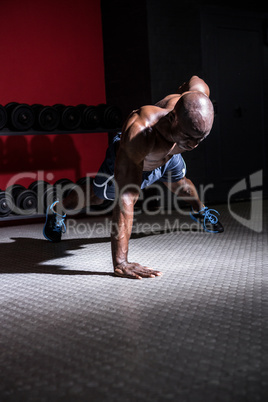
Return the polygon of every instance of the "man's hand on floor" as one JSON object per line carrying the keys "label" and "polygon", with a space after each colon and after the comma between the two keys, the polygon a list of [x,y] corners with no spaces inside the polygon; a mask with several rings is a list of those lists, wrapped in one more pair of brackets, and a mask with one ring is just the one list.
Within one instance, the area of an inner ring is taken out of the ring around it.
{"label": "man's hand on floor", "polygon": [[118,276],[133,279],[151,278],[155,278],[157,276],[161,276],[162,274],[160,271],[154,270],[148,267],[143,266],[137,263],[130,263],[126,262],[115,266],[114,271],[116,276]]}

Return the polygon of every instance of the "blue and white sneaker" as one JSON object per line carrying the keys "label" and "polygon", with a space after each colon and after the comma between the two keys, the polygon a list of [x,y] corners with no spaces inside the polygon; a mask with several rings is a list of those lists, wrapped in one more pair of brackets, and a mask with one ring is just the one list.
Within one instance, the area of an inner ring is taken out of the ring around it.
{"label": "blue and white sneaker", "polygon": [[214,209],[210,209],[207,207],[205,207],[198,212],[197,213],[192,210],[192,213],[190,213],[190,217],[195,221],[200,223],[203,227],[206,232],[213,233],[221,233],[225,230],[224,229],[222,225],[219,221],[217,216],[215,214],[220,215],[219,212]]}
{"label": "blue and white sneaker", "polygon": [[46,214],[46,220],[43,231],[43,234],[46,239],[52,242],[60,242],[61,240],[62,233],[66,232],[65,220],[66,214],[62,215],[58,214],[53,208],[58,202],[59,201],[55,201],[49,206],[48,206]]}

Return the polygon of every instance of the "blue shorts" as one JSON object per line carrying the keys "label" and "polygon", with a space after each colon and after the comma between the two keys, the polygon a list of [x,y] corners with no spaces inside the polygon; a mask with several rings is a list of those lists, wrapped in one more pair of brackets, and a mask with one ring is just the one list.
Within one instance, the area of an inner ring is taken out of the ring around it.
{"label": "blue shorts", "polygon": [[[120,138],[121,133],[118,133],[113,139],[107,150],[105,159],[100,168],[93,182],[93,186],[94,192],[99,198],[103,199],[114,200],[115,198],[114,170],[116,155],[116,145]],[[177,182],[185,176],[186,172],[186,165],[181,155],[182,154],[175,154],[166,164],[157,168],[152,171],[143,171],[141,189],[145,188],[157,181],[166,182]]]}

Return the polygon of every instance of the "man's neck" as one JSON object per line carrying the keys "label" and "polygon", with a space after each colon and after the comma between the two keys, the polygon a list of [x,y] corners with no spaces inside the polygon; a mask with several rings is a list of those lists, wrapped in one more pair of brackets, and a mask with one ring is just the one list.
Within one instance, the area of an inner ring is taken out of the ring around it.
{"label": "man's neck", "polygon": [[175,142],[172,137],[170,128],[170,124],[168,120],[164,117],[160,118],[160,119],[154,126],[154,128],[160,137],[171,144],[171,147]]}

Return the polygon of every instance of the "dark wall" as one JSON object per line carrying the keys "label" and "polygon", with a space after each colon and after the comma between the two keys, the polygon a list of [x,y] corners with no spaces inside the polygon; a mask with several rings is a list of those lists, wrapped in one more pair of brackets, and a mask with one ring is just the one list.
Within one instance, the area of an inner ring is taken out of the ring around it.
{"label": "dark wall", "polygon": [[143,0],[137,0],[133,2],[122,0],[101,0],[104,47],[105,79],[107,103],[117,105],[121,108],[125,118],[134,109],[139,107],[143,104],[151,103],[150,80],[150,70],[147,27],[147,19],[146,2]]}
{"label": "dark wall", "polygon": [[180,84],[187,80],[193,75],[202,75],[201,54],[201,40],[199,14],[198,7],[190,4],[191,2],[172,0],[164,2],[161,0],[147,0],[148,28],[150,59],[151,87],[152,99],[152,103],[155,103],[170,93],[174,93]]}
{"label": "dark wall", "polygon": [[[218,106],[218,112],[213,129],[208,139],[195,150],[184,154],[187,165],[187,174],[198,186],[210,184],[214,187],[206,195],[212,201],[225,201],[229,190],[235,183],[259,169],[265,168],[266,160],[268,119],[265,111],[268,105],[268,78],[267,69],[268,61],[267,20],[268,5],[258,1],[244,4],[228,0],[219,2],[200,0],[150,0],[135,2],[111,1],[103,0],[102,5],[106,86],[106,94],[108,99],[122,107],[126,113],[146,103],[154,103],[166,95],[175,92],[178,86],[195,74],[206,80],[211,89],[211,96]],[[237,42],[239,52],[236,52],[232,37]],[[236,116],[236,110],[242,110],[241,116]],[[258,90],[253,89],[255,80]],[[267,181],[266,171],[263,182]],[[231,77],[229,86],[227,77]],[[259,65],[253,68],[254,62]]]}
{"label": "dark wall", "polygon": [[[205,78],[206,73],[203,68],[203,62],[201,46],[202,39],[200,13],[205,6],[215,6],[215,0],[138,0],[134,2],[121,0],[101,0],[104,48],[106,94],[108,102],[119,105],[126,115],[132,110],[142,105],[155,102],[165,95],[174,91],[180,83],[188,79],[191,75],[196,74]],[[268,5],[264,1],[244,2],[241,11],[254,12],[268,12]],[[226,0],[218,0],[216,8],[224,8],[231,14],[237,10],[241,10],[241,2]]]}

